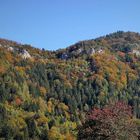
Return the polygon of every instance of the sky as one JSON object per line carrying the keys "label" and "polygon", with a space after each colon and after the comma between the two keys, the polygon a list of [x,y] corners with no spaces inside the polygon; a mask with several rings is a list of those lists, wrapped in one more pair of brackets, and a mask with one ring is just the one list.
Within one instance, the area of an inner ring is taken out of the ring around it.
{"label": "sky", "polygon": [[140,32],[140,0],[0,0],[0,38],[4,38],[25,44],[29,44],[35,47],[40,48],[44,48],[47,50],[56,50],[61,48],[65,48],[79,41],[89,39],[93,39],[97,37],[102,36],[114,32],[122,30],[125,31],[131,31]]}

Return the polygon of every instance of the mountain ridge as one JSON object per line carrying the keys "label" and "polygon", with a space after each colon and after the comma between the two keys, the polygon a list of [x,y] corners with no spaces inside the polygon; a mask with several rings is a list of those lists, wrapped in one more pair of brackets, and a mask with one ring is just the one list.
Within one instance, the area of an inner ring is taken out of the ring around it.
{"label": "mountain ridge", "polygon": [[122,32],[120,31],[107,36],[88,41],[77,43],[65,49],[54,51],[49,51],[42,49],[33,48],[32,46],[18,43],[11,41],[0,39],[0,111],[0,138],[13,139],[19,139],[23,140],[28,139],[41,139],[45,140],[52,139],[70,139],[75,140],[77,133],[76,129],[85,119],[87,112],[90,112],[93,107],[98,108],[102,108],[109,103],[114,103],[118,101],[123,101],[127,104],[132,106],[134,118],[140,118],[140,74],[140,37],[139,33],[127,32]]}
{"label": "mountain ridge", "polygon": [[[115,39],[118,35],[118,34],[122,36],[119,36],[123,38],[123,36],[140,36],[140,33],[131,31],[125,31],[127,32],[122,31],[118,31],[113,33],[107,34],[104,36],[93,38],[95,39],[82,40],[75,43],[74,44],[62,49],[63,51],[63,49],[67,49],[71,47],[76,46],[85,42],[95,41],[103,39],[108,38],[111,36],[112,38],[114,35]],[[24,45],[27,46],[25,45],[30,46],[32,46],[27,44],[22,44],[22,43],[11,40],[10,39],[0,38],[0,43],[3,44],[11,44],[9,45],[14,46],[18,45],[17,46]],[[31,47],[38,49],[40,48],[37,48],[33,46]],[[58,49],[55,51],[61,50],[61,49],[62,48]],[[53,51],[52,49],[51,53]],[[41,48],[39,49],[41,50]],[[42,49],[44,49],[43,47]]]}

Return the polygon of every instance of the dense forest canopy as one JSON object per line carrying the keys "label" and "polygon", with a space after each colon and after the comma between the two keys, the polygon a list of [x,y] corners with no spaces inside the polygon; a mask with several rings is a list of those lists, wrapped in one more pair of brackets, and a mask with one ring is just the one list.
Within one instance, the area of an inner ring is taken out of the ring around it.
{"label": "dense forest canopy", "polygon": [[65,49],[61,49],[56,51],[48,51],[44,49],[38,49],[26,44],[25,45],[4,39],[0,39],[0,138],[10,140],[14,139],[19,140],[49,140],[61,139],[64,140],[72,140],[76,139],[77,133],[77,126],[80,126],[85,119],[85,115],[94,107],[102,109],[106,104],[122,101],[131,106],[133,116],[138,119],[140,118],[140,38],[140,33],[118,31],[118,32],[107,35],[96,39],[81,41]]}

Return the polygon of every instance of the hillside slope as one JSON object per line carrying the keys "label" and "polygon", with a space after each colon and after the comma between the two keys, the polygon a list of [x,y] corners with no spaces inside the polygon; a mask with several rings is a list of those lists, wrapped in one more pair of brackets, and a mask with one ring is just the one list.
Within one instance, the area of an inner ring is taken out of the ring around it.
{"label": "hillside slope", "polygon": [[119,31],[96,39],[83,41],[77,43],[67,48],[51,52],[51,51],[40,50],[29,45],[24,45],[11,41],[3,39],[0,39],[0,138],[23,139],[56,139],[54,138],[63,139],[75,139],[76,131],[73,131],[76,127],[85,117],[85,113],[90,110],[93,106],[102,107],[110,102],[115,102],[121,99],[133,107],[133,113],[138,119],[140,116],[140,87],[140,33],[126,32]]}

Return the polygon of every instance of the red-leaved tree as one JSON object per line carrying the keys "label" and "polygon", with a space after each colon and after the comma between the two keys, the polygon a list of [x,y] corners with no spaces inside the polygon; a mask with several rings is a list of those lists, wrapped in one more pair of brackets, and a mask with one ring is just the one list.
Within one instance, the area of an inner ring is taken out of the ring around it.
{"label": "red-leaved tree", "polygon": [[78,140],[137,140],[138,138],[138,132],[137,127],[134,122],[132,116],[132,111],[131,107],[126,104],[122,102],[118,102],[114,104],[111,104],[101,109],[95,107],[87,117],[86,121],[79,127],[78,136]]}

